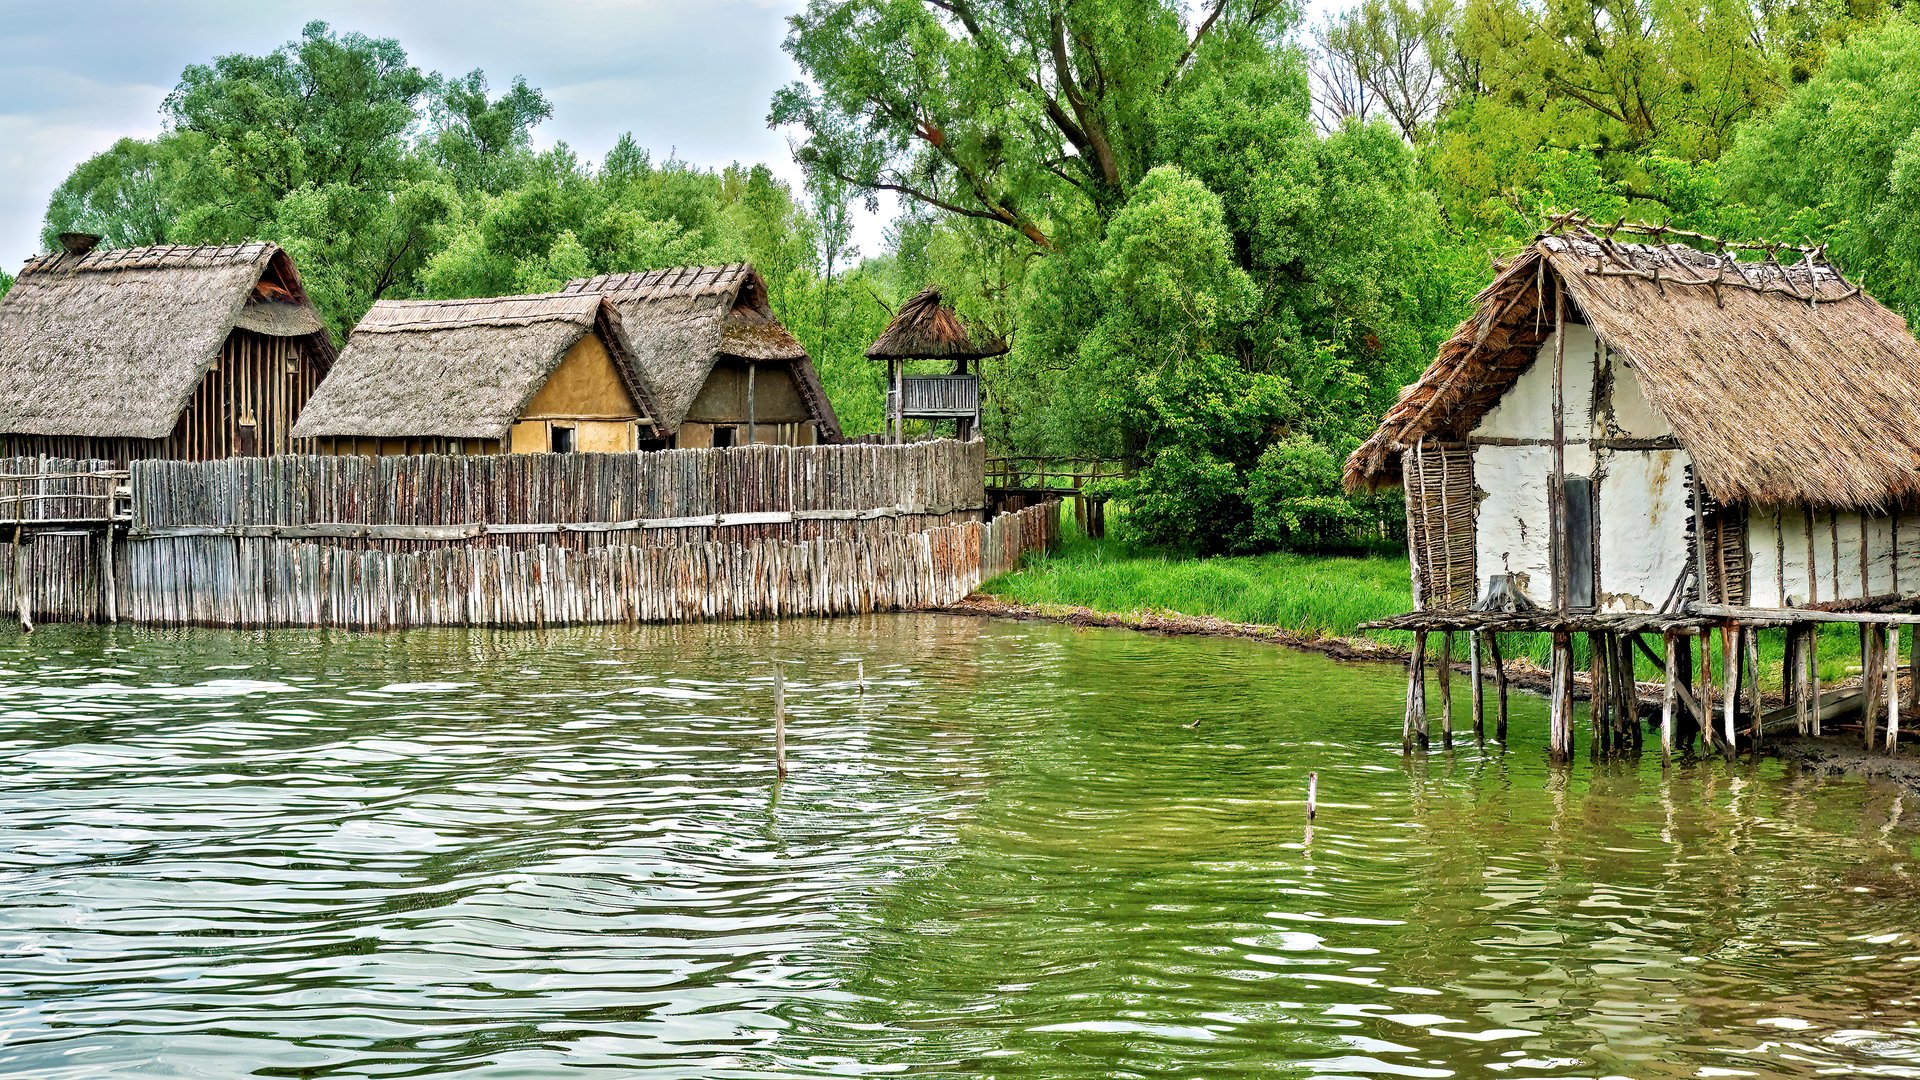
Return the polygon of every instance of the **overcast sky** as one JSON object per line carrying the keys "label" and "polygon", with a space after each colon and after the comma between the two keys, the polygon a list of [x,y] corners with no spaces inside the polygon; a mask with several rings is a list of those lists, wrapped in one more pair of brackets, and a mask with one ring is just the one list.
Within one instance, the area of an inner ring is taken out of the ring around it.
{"label": "overcast sky", "polygon": [[[763,160],[796,186],[800,178],[784,133],[768,130],[765,120],[773,91],[799,74],[781,48],[786,19],[804,0],[405,0],[315,0],[294,6],[220,0],[0,0],[0,266],[11,271],[36,251],[47,197],[73,166],[124,136],[150,137],[160,130],[159,105],[186,66],[232,52],[263,53],[298,36],[304,22],[320,18],[339,30],[397,39],[420,68],[456,74],[482,67],[497,90],[520,74],[549,96],[555,115],[535,132],[541,146],[564,140],[584,158],[598,160],[626,130],[661,159],[671,152],[704,167]],[[856,237],[865,255],[878,252],[883,220],[865,220]]]}

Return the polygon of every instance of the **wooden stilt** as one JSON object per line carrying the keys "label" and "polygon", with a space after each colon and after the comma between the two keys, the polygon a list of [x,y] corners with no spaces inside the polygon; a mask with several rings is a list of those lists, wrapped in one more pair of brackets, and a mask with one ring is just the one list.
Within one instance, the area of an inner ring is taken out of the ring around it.
{"label": "wooden stilt", "polygon": [[1920,712],[1920,634],[1917,634],[1910,650],[1908,681],[1903,711],[1910,717]]}
{"label": "wooden stilt", "polygon": [[[1629,745],[1636,753],[1642,748],[1644,732],[1640,714],[1640,703],[1634,653],[1638,638],[1636,634],[1622,636],[1619,652],[1622,660],[1622,700],[1621,713],[1625,723],[1625,734]],[[1645,649],[1644,643],[1639,643],[1639,647]]]}
{"label": "wooden stilt", "polygon": [[1508,682],[1497,634],[1489,633],[1490,658],[1494,669],[1497,702],[1495,738],[1504,747],[1508,737]]}
{"label": "wooden stilt", "polygon": [[1439,683],[1443,745],[1445,749],[1452,749],[1452,675],[1454,651],[1453,639],[1454,635],[1450,630],[1441,634],[1442,654],[1439,670]]}
{"label": "wooden stilt", "polygon": [[1426,632],[1416,630],[1408,665],[1409,675],[1405,718],[1403,724],[1403,751],[1411,752],[1417,740],[1424,750],[1425,744],[1425,703],[1424,699]]}
{"label": "wooden stilt", "polygon": [[1599,632],[1591,632],[1587,635],[1590,655],[1589,663],[1590,691],[1589,717],[1591,730],[1590,753],[1595,756],[1604,755],[1608,746],[1608,727],[1609,705],[1612,697],[1609,685],[1610,647],[1607,636]]}
{"label": "wooden stilt", "polygon": [[1758,644],[1758,628],[1748,628],[1743,635],[1745,641],[1744,662],[1743,666],[1746,670],[1748,699],[1753,733],[1752,740],[1753,749],[1757,752],[1762,740],[1761,717],[1763,713],[1762,706]]}
{"label": "wooden stilt", "polygon": [[1818,737],[1822,735],[1822,726],[1820,700],[1821,696],[1821,683],[1818,660],[1819,625],[1815,624],[1807,627],[1806,658],[1808,677],[1808,694],[1811,703],[1809,728],[1811,736]]}
{"label": "wooden stilt", "polygon": [[1866,695],[1862,721],[1862,733],[1863,745],[1870,750],[1875,746],[1877,733],[1883,663],[1879,655],[1881,636],[1868,625],[1863,623],[1860,628],[1863,685]]}
{"label": "wooden stilt", "polygon": [[1719,741],[1715,726],[1713,693],[1714,681],[1712,666],[1712,639],[1710,630],[1703,630],[1698,642],[1700,646],[1698,700],[1700,707],[1698,725],[1704,745],[1703,749],[1710,750],[1717,747]]}
{"label": "wooden stilt", "polygon": [[1671,764],[1675,742],[1675,733],[1679,664],[1678,642],[1674,633],[1663,634],[1665,665],[1661,720],[1661,757],[1663,768]]}
{"label": "wooden stilt", "polygon": [[1550,708],[1550,734],[1549,747],[1550,757],[1556,761],[1570,761],[1573,748],[1573,696],[1572,673],[1573,660],[1570,635],[1564,631],[1554,631],[1551,670],[1552,680],[1552,698]]}
{"label": "wooden stilt", "polygon": [[1476,739],[1483,742],[1485,737],[1484,720],[1484,673],[1482,669],[1482,645],[1483,631],[1472,631],[1469,637],[1470,697],[1473,727]]}
{"label": "wooden stilt", "polygon": [[1787,677],[1791,679],[1791,699],[1795,707],[1796,733],[1802,736],[1809,734],[1809,724],[1811,709],[1810,692],[1811,684],[1808,668],[1807,627],[1797,625],[1790,628],[1788,634],[1789,650],[1786,662]]}
{"label": "wooden stilt", "polygon": [[1739,697],[1740,645],[1741,628],[1736,623],[1722,626],[1722,659],[1724,686],[1722,748],[1725,756],[1730,759],[1734,756],[1737,743],[1736,717]]}
{"label": "wooden stilt", "polygon": [[1900,630],[1898,624],[1888,624],[1885,630],[1885,676],[1887,683],[1885,688],[1887,724],[1885,748],[1890,753],[1896,750],[1900,717],[1900,695],[1898,686],[1899,668]]}
{"label": "wooden stilt", "polygon": [[1675,743],[1677,747],[1690,749],[1698,736],[1702,714],[1699,702],[1700,694],[1695,691],[1694,684],[1693,645],[1695,636],[1690,632],[1678,634],[1678,678],[1680,687],[1685,693],[1686,711],[1679,718],[1679,725],[1675,733]]}

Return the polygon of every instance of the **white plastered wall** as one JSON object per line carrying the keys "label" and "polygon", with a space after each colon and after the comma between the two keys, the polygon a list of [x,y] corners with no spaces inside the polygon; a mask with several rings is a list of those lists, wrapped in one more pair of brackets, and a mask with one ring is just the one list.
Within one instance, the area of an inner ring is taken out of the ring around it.
{"label": "white plastered wall", "polygon": [[[1799,507],[1755,508],[1749,511],[1749,538],[1751,546],[1751,602],[1757,606],[1802,606],[1920,591],[1920,516],[1858,513]],[[1867,552],[1864,585],[1861,551]],[[1894,554],[1896,531],[1899,549],[1897,562]]]}
{"label": "white plastered wall", "polygon": [[[1563,371],[1567,474],[1594,479],[1598,530],[1596,600],[1603,611],[1655,609],[1664,603],[1687,560],[1687,534],[1691,512],[1684,450],[1596,446],[1595,439],[1656,439],[1671,436],[1671,428],[1645,398],[1636,375],[1620,356],[1600,347],[1584,325],[1569,324]],[[1475,483],[1480,493],[1476,524],[1476,564],[1482,593],[1491,574],[1511,573],[1526,596],[1544,606],[1552,602],[1548,496],[1552,471],[1552,361],[1555,344],[1550,335],[1535,360],[1472,433]]]}

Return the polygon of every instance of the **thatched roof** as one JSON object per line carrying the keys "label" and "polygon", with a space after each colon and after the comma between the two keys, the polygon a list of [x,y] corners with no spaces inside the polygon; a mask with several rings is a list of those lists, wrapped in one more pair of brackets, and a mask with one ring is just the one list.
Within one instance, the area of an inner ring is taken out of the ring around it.
{"label": "thatched roof", "polygon": [[1007,343],[990,334],[972,335],[952,308],[943,304],[939,288],[932,285],[908,300],[865,354],[869,359],[886,360],[930,359],[976,359],[1002,355],[1008,351]]}
{"label": "thatched roof", "polygon": [[328,377],[319,386],[292,431],[296,438],[343,436],[502,438],[574,346],[589,334],[599,333],[642,414],[652,415],[652,400],[637,375],[614,306],[597,295],[545,295],[442,301],[381,301],[356,327]]}
{"label": "thatched roof", "polygon": [[724,355],[758,361],[787,361],[823,442],[840,438],[839,424],[804,347],[777,321],[768,303],[766,284],[749,264],[683,267],[634,273],[610,274],[568,282],[566,294],[603,294],[617,306],[643,378],[653,392],[663,432],[676,429],[694,402],[716,362]]}
{"label": "thatched roof", "polygon": [[1854,288],[1813,250],[1787,262],[1751,260],[1680,244],[1632,244],[1580,228],[1542,236],[1505,265],[1475,300],[1477,308],[1346,464],[1350,488],[1398,482],[1399,452],[1421,439],[1463,439],[1531,364],[1553,331],[1556,283],[1564,283],[1568,321],[1583,321],[1635,371],[1649,401],[1670,423],[1709,492],[1722,503],[1796,504],[1872,509],[1920,492],[1920,346],[1901,317]]}
{"label": "thatched roof", "polygon": [[309,338],[322,364],[332,357],[332,342],[307,297],[291,260],[275,244],[254,243],[203,247],[166,246],[45,255],[28,262],[0,304],[0,433],[155,439],[168,436],[235,326],[274,336]]}

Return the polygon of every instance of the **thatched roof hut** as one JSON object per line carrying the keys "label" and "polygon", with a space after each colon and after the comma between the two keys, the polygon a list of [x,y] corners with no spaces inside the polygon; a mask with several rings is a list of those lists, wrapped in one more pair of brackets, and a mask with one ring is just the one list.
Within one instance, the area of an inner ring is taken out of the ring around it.
{"label": "thatched roof hut", "polygon": [[1009,349],[1005,342],[990,334],[970,332],[953,309],[943,303],[939,286],[929,286],[904,303],[882,333],[866,351],[868,359],[882,360],[947,359],[959,361],[986,358],[1005,354]]}
{"label": "thatched roof hut", "polygon": [[637,374],[617,310],[600,295],[552,294],[443,301],[381,301],[367,313],[299,421],[294,434],[303,438],[352,438],[504,440],[567,359],[579,355],[584,343],[606,351],[637,419],[652,429],[653,397]]}
{"label": "thatched roof hut", "polygon": [[671,268],[632,273],[608,274],[568,282],[563,293],[605,295],[618,309],[642,377],[654,395],[656,419],[663,431],[676,432],[689,418],[719,367],[727,362],[778,367],[791,376],[794,389],[821,442],[840,438],[839,424],[805,348],[777,321],[769,304],[766,283],[749,264]]}
{"label": "thatched roof hut", "polygon": [[1745,259],[1681,244],[1629,244],[1582,229],[1541,237],[1507,263],[1475,300],[1476,309],[1347,463],[1346,480],[1351,488],[1399,482],[1401,453],[1421,440],[1463,439],[1531,365],[1553,331],[1555,287],[1564,286],[1568,319],[1586,325],[1636,373],[1649,402],[1671,425],[1711,495],[1721,503],[1796,504],[1872,509],[1920,493],[1920,346],[1902,318],[1873,300],[1812,254],[1786,263]]}
{"label": "thatched roof hut", "polygon": [[[164,440],[175,435],[215,365],[230,365],[231,384],[252,378],[255,366],[274,380],[256,396],[286,406],[288,419],[334,356],[332,343],[287,254],[271,243],[94,250],[76,241],[73,250],[42,256],[27,263],[0,305],[0,435],[119,441]],[[197,422],[208,430],[172,449],[124,447],[113,456],[206,456],[274,449],[285,428],[266,436],[276,417],[252,416],[254,449],[225,429],[241,426],[234,403],[209,400]],[[300,386],[282,387],[289,365],[307,365]]]}

